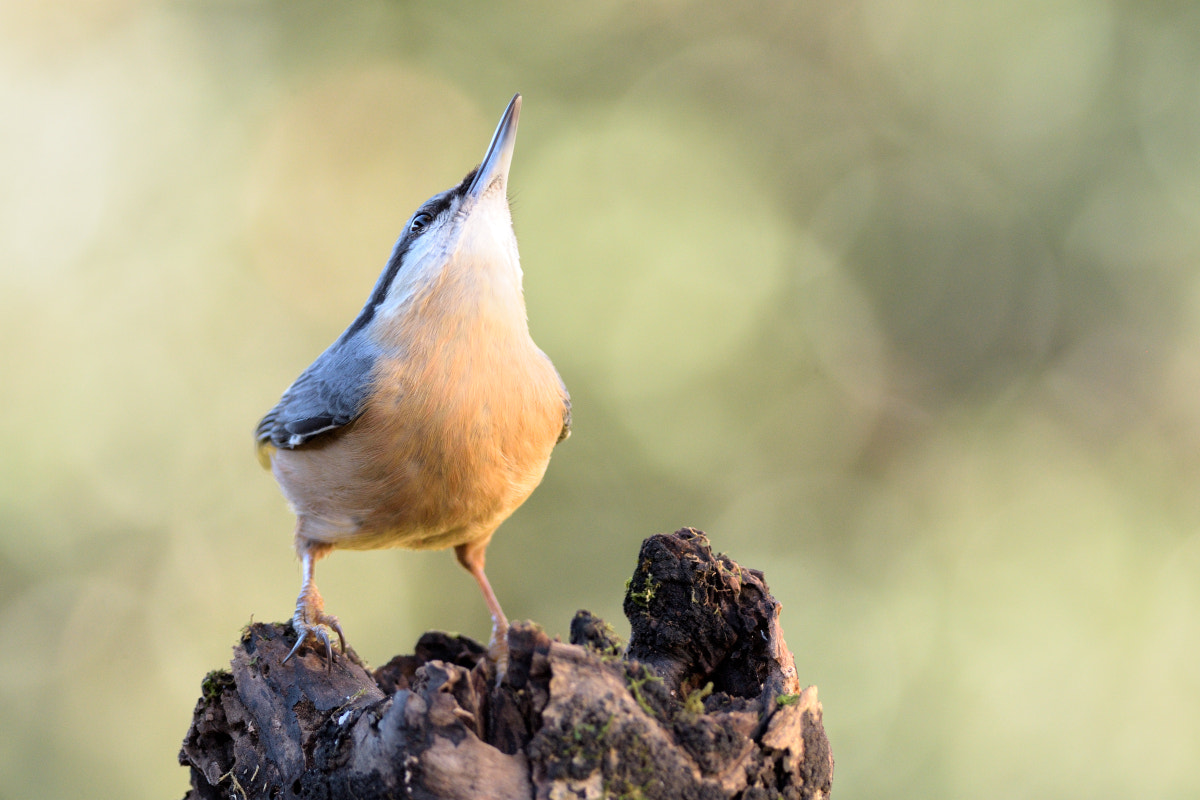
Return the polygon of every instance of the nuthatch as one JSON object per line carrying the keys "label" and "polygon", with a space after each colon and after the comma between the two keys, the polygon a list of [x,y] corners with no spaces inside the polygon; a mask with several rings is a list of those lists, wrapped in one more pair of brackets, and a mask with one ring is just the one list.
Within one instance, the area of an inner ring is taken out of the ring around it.
{"label": "nuthatch", "polygon": [[482,163],[453,188],[432,197],[410,217],[366,305],[342,335],[303,372],[256,428],[260,459],[269,466],[296,515],[295,548],[302,564],[302,585],[292,623],[298,637],[289,658],[310,638],[320,641],[332,663],[331,632],[336,632],[344,652],[345,640],[337,617],[327,613],[313,579],[313,563],[336,548],[454,549],[458,560],[477,580],[493,620],[491,654],[503,659],[508,623],[484,573],[485,550],[496,528],[526,499],[541,480],[555,444],[570,435],[570,398],[555,368],[529,336],[518,251],[506,191],[521,102],[519,93],[509,102]]}

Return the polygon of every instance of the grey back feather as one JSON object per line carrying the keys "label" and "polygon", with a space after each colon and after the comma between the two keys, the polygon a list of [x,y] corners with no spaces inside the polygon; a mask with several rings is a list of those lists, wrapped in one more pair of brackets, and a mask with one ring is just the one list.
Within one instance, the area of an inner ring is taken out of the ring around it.
{"label": "grey back feather", "polygon": [[260,422],[256,430],[256,439],[261,445],[269,442],[277,447],[290,449],[303,445],[314,438],[350,423],[361,414],[373,379],[374,366],[380,354],[379,350],[360,329],[340,338],[316,359],[283,394],[281,400]]}

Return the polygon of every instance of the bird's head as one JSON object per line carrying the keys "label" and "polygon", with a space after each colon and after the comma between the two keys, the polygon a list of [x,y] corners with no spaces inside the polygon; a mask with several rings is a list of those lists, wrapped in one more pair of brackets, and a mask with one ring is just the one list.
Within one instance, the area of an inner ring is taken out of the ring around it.
{"label": "bird's head", "polygon": [[507,183],[516,136],[521,100],[519,93],[508,104],[480,166],[470,172],[457,186],[431,197],[409,218],[367,304],[351,329],[369,326],[387,329],[419,310],[441,312],[451,311],[437,306],[485,304],[502,313],[509,311],[523,322],[525,317],[518,250],[507,199]]}

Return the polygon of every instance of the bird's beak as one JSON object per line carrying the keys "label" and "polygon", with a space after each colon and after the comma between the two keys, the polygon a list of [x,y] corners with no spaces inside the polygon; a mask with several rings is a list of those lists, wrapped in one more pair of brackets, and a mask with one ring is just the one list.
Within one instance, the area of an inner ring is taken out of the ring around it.
{"label": "bird's beak", "polygon": [[521,94],[516,94],[509,103],[497,127],[485,156],[468,190],[468,195],[477,199],[490,189],[495,182],[500,182],[502,192],[505,190],[516,137],[519,113],[521,105]]}

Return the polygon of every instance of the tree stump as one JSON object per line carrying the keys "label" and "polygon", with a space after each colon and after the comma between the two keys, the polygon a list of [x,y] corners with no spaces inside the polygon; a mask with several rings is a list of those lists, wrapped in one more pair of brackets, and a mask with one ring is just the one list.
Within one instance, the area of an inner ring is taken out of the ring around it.
{"label": "tree stump", "polygon": [[322,652],[303,650],[287,664],[281,663],[296,638],[288,623],[250,624],[235,647],[230,669],[209,673],[178,759],[191,772],[191,789],[184,800],[325,798],[500,799],[626,798],[703,800],[829,797],[833,766],[815,686],[802,690],[779,624],[780,609],[760,573],[713,552],[704,533],[687,529],[645,539],[623,603],[633,631],[625,648],[606,623],[582,610],[573,619],[569,645],[552,639],[533,623],[514,623],[509,631],[509,667],[500,682],[481,645],[465,637],[430,632],[420,637],[414,655],[398,656],[372,673],[350,649],[329,667]]}

